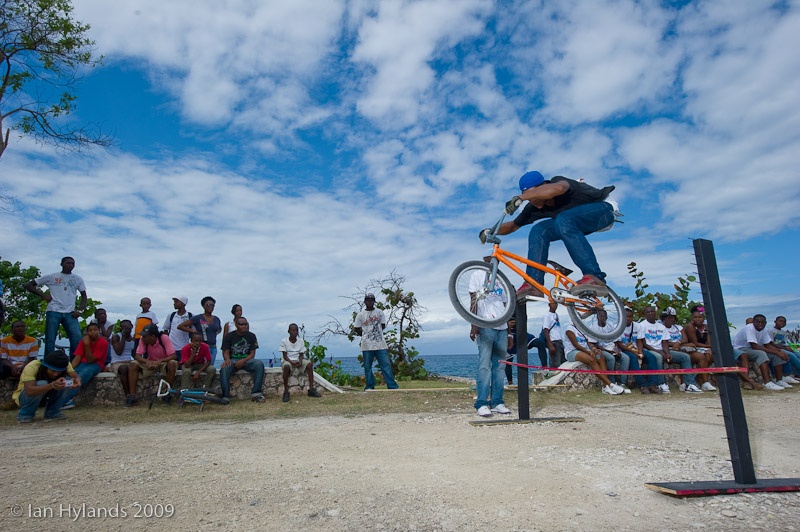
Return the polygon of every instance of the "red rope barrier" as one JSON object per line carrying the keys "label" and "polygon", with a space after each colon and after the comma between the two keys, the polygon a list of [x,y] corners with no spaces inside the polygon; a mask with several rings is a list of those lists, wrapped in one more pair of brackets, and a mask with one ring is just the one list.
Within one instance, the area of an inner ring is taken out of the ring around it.
{"label": "red rope barrier", "polygon": [[716,367],[703,368],[656,370],[623,371],[613,370],[569,369],[547,367],[541,366],[526,365],[505,360],[500,360],[501,363],[519,367],[556,372],[579,373],[586,373],[602,375],[633,375],[676,374],[731,373],[746,372],[746,368],[736,367]]}

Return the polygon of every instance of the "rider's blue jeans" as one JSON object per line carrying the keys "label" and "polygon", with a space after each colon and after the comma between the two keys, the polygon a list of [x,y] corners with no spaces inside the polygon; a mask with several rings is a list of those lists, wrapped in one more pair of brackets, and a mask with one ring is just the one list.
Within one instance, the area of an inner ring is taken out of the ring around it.
{"label": "rider's blue jeans", "polygon": [[[553,218],[545,219],[534,223],[529,234],[529,242],[528,259],[541,264],[546,264],[549,254],[550,242],[562,240],[575,265],[579,268],[584,275],[590,274],[604,280],[606,275],[601,271],[593,250],[585,236],[608,226],[614,221],[613,208],[608,202],[598,202],[589,204],[577,206],[560,213]],[[537,282],[542,283],[544,278],[544,272],[528,266],[525,272]]]}

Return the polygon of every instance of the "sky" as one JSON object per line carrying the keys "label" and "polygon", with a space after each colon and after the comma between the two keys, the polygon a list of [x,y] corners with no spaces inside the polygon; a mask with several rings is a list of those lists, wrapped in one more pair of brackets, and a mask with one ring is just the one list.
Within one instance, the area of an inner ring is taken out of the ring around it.
{"label": "sky", "polygon": [[[495,222],[526,170],[583,179],[596,186],[615,185],[625,223],[589,237],[610,285],[622,296],[633,297],[634,282],[625,265],[635,261],[653,290],[669,290],[679,276],[696,271],[692,239],[713,241],[729,320],[737,325],[753,314],[786,315],[791,329],[800,324],[800,171],[800,2],[574,0],[561,2],[460,0],[389,1],[349,0],[202,0],[74,0],[76,18],[87,23],[104,65],[81,73],[72,124],[96,123],[114,136],[113,147],[74,152],[55,149],[14,134],[0,161],[0,190],[17,198],[14,212],[1,215],[0,256],[55,273],[62,255],[74,256],[90,297],[101,301],[112,319],[134,317],[140,297],[150,297],[161,322],[172,310],[172,297],[187,295],[191,312],[200,313],[200,299],[209,294],[217,300],[216,314],[225,322],[232,304],[241,304],[266,358],[276,352],[290,322],[303,324],[309,340],[333,317],[348,322],[350,296],[394,270],[426,309],[416,346],[422,355],[475,353],[467,325],[452,309],[447,293],[448,276],[459,263],[486,255],[477,232]],[[329,355],[356,356],[360,348],[341,338],[329,338]],[[504,237],[504,248],[525,255],[527,230]],[[530,329],[537,334],[545,305],[529,305]],[[550,257],[568,266],[572,264],[561,243],[555,243]]]}

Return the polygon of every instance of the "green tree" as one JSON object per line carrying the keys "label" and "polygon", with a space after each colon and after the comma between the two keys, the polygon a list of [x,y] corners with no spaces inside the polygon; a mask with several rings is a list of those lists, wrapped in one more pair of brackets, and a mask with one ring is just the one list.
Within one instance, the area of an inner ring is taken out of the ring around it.
{"label": "green tree", "polygon": [[2,73],[0,88],[0,157],[8,146],[11,129],[33,137],[38,141],[76,149],[88,145],[109,146],[112,140],[94,126],[75,128],[62,119],[75,109],[75,87],[83,68],[97,66],[102,59],[93,53],[94,41],[88,38],[89,25],[73,19],[73,8],[70,0],[0,0],[0,69]]}
{"label": "green tree", "polygon": [[[25,321],[27,328],[27,334],[43,341],[45,329],[45,317],[47,302],[23,288],[26,283],[41,276],[39,268],[32,266],[26,268],[19,262],[12,263],[6,260],[0,260],[0,278],[3,282],[4,290],[5,321],[0,328],[0,335],[5,336],[10,334],[13,321],[20,320]],[[79,321],[82,329],[93,316],[96,309],[102,304],[98,301],[87,297],[87,306]]]}
{"label": "green tree", "polygon": [[643,309],[648,306],[655,306],[658,312],[662,311],[667,307],[673,307],[677,313],[677,323],[688,323],[691,318],[690,308],[694,305],[702,305],[702,302],[690,301],[689,296],[693,283],[697,282],[697,278],[690,274],[678,278],[677,283],[672,286],[676,290],[672,293],[656,292],[647,292],[648,286],[643,272],[639,271],[636,263],[632,262],[627,265],[629,274],[636,281],[635,290],[636,299],[625,299],[626,306],[634,310],[634,319],[644,318]]}
{"label": "green tree", "polygon": [[385,335],[393,372],[397,379],[424,379],[428,377],[428,373],[424,366],[424,360],[416,349],[408,345],[408,341],[419,338],[421,327],[419,319],[426,309],[418,303],[414,293],[405,289],[406,278],[393,270],[386,278],[370,280],[368,284],[351,296],[341,296],[353,301],[343,310],[350,310],[350,320],[346,327],[334,316],[317,336],[317,342],[331,334],[346,336],[352,342],[358,338],[354,325],[356,316],[364,307],[363,301],[366,293],[376,293],[376,306],[386,314],[387,324]]}

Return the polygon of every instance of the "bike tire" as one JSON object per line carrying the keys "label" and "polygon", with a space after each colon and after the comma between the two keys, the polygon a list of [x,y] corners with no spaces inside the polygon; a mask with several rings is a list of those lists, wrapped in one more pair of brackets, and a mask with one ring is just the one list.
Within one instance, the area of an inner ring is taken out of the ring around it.
{"label": "bike tire", "polygon": [[[513,315],[516,308],[516,296],[515,289],[505,274],[498,270],[496,281],[497,288],[508,296],[502,311],[494,318],[482,318],[472,311],[472,298],[469,291],[470,277],[477,272],[486,275],[491,274],[491,265],[485,262],[476,260],[466,262],[458,266],[451,274],[448,284],[450,300],[458,314],[468,322],[482,328],[492,328],[506,324]],[[485,297],[485,293],[478,296]]]}
{"label": "bike tire", "polygon": [[[574,326],[581,332],[587,336],[597,340],[614,341],[619,338],[626,326],[626,317],[625,308],[620,298],[612,289],[608,287],[608,295],[601,296],[589,295],[581,297],[581,302],[569,302],[565,304],[570,318]],[[601,327],[598,322],[596,312],[600,307],[607,312],[607,321],[605,326]]]}

